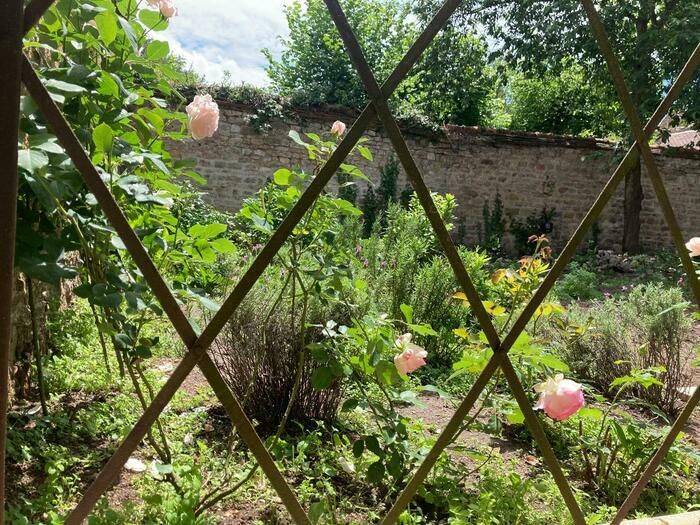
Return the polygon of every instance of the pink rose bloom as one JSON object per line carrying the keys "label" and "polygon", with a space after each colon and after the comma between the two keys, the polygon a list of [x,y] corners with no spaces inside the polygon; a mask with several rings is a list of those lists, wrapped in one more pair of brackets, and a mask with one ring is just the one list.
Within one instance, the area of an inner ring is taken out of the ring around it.
{"label": "pink rose bloom", "polygon": [[427,352],[421,347],[411,343],[412,336],[409,332],[398,337],[395,342],[397,347],[403,351],[394,357],[394,362],[396,367],[400,374],[405,375],[413,372],[426,364],[425,358],[427,357]]}
{"label": "pink rose bloom", "polygon": [[174,5],[171,0],[159,0],[158,4],[157,4],[160,11],[162,15],[166,18],[172,18],[178,14],[178,10]]}
{"label": "pink rose bloom", "polygon": [[569,379],[564,379],[563,374],[558,374],[553,378],[548,378],[546,382],[541,383],[535,386],[534,390],[540,394],[539,400],[534,409],[543,409],[545,413],[553,419],[560,421],[564,420],[577,412],[585,403],[584,397],[581,385]]}
{"label": "pink rose bloom", "polygon": [[700,237],[694,237],[689,240],[686,244],[686,248],[689,250],[691,257],[696,257],[700,256]]}
{"label": "pink rose bloom", "polygon": [[167,18],[171,18],[177,15],[178,11],[172,2],[172,0],[146,0],[146,3],[150,6],[159,9],[162,15]]}
{"label": "pink rose bloom", "polygon": [[212,136],[218,130],[219,116],[219,107],[208,93],[207,95],[196,95],[192,103],[187,106],[186,110],[188,117],[188,127],[192,136],[196,140],[200,140]]}
{"label": "pink rose bloom", "polygon": [[340,121],[335,121],[332,126],[331,130],[331,134],[337,137],[341,136],[345,133],[346,129],[346,124]]}

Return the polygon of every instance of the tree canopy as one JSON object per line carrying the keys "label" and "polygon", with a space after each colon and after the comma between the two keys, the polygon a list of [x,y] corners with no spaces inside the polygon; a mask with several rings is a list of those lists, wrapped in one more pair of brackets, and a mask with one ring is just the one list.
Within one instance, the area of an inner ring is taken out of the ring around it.
{"label": "tree canopy", "polygon": [[[449,24],[439,36],[397,91],[392,103],[401,112],[418,114],[435,122],[474,125],[487,123],[495,84],[495,75],[488,62],[486,41]],[[359,108],[367,102],[365,91],[343,46],[342,40],[322,0],[309,0],[303,4],[296,0],[285,10],[290,34],[283,40],[284,50],[280,58],[276,59],[268,52],[268,74],[276,91],[299,102],[327,103]],[[380,81],[388,76],[417,36],[429,12],[422,2],[414,5],[398,0],[349,0],[343,4],[349,21],[355,31],[370,65]]]}
{"label": "tree canopy", "polygon": [[520,72],[513,73],[510,77],[508,95],[508,109],[511,118],[510,127],[519,130],[602,137],[621,133],[623,129],[622,110],[613,93],[612,88],[592,80],[583,67],[568,60],[559,72],[550,71],[539,75],[530,75]]}
{"label": "tree canopy", "polygon": [[[477,0],[460,12],[464,28],[475,22],[484,24],[489,35],[497,42],[499,55],[520,71],[535,75],[561,72],[568,59],[574,59],[591,80],[610,86],[610,79],[606,66],[579,0]],[[675,78],[700,38],[700,0],[642,0],[631,2],[617,1],[597,3],[597,8],[607,30],[624,72],[634,100],[643,116],[649,116],[658,104],[670,82]],[[679,115],[690,121],[700,122],[700,75],[696,75],[693,84],[687,88],[676,107]]]}

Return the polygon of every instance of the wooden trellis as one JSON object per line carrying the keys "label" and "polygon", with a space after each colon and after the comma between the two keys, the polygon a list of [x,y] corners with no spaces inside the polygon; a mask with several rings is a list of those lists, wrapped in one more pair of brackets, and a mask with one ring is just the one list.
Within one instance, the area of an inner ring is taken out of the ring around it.
{"label": "wooden trellis", "polygon": [[[10,334],[18,175],[17,157],[20,87],[25,86],[124,243],[188,350],[181,362],[88,489],[65,523],[71,525],[82,523],[119,474],[123,466],[194,367],[198,365],[242,437],[297,525],[312,523],[240,405],[206,351],[238,307],[374,119],[378,118],[386,131],[450,263],[493,350],[493,356],[381,523],[387,525],[395,523],[456,433],[495,371],[500,367],[562,495],[576,525],[585,525],[585,518],[507,354],[574,255],[576,250],[622,181],[641,157],[644,163],[698,305],[700,301],[700,285],[648,141],[700,64],[699,44],[647,124],[643,127],[601,20],[591,0],[581,0],[623,106],[636,142],[631,146],[549,272],[506,336],[501,341],[440,217],[428,188],[386,102],[463,0],[447,0],[385,82],[379,86],[338,0],[324,0],[371,100],[330,157],[208,325],[197,335],[61,112],[22,51],[22,39],[50,7],[54,0],[33,0],[23,9],[23,0],[0,0],[0,244],[0,457],[0,525],[4,524],[5,446],[7,416]],[[700,387],[692,396],[611,523],[619,524],[632,508],[700,400]]]}

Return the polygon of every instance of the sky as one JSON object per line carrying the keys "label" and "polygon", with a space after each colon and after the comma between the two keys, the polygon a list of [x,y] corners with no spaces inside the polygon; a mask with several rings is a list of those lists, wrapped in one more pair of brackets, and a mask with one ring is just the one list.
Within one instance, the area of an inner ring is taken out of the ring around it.
{"label": "sky", "polygon": [[262,48],[268,48],[277,55],[281,48],[278,37],[288,34],[283,8],[290,0],[173,0],[178,9],[178,16],[172,19],[167,30],[157,37],[168,41],[173,52],[185,58],[195,71],[205,76],[208,83],[223,80],[224,71],[229,71],[234,84],[244,82],[256,85],[266,85],[268,81],[264,68],[268,62],[261,52]]}

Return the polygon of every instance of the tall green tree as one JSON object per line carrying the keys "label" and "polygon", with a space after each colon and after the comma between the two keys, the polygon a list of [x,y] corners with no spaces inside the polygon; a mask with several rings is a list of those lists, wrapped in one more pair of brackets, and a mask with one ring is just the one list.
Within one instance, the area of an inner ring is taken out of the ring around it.
{"label": "tall green tree", "polygon": [[625,130],[622,112],[619,102],[615,99],[612,87],[593,81],[582,66],[569,62],[560,72],[549,72],[539,75],[527,75],[521,72],[512,74],[508,84],[507,105],[511,119],[510,128],[520,130],[595,137],[618,136]]}
{"label": "tall green tree", "polygon": [[[305,2],[294,1],[285,10],[290,35],[282,40],[284,49],[279,59],[275,59],[269,51],[265,50],[269,63],[267,72],[275,89],[302,102],[337,104],[350,107],[357,107],[367,102],[365,91],[345,49],[341,38],[330,16],[323,0],[309,0]],[[379,80],[386,78],[413,41],[416,32],[414,25],[407,20],[409,12],[405,5],[398,0],[347,0],[343,6],[349,21],[355,31],[369,63]]]}
{"label": "tall green tree", "polygon": [[[437,38],[397,91],[391,102],[400,114],[425,117],[433,122],[472,125],[488,122],[496,77],[488,63],[487,45],[483,40],[449,24]],[[274,89],[298,102],[327,103],[355,107],[363,106],[367,101],[365,91],[343,46],[342,40],[334,25],[323,0],[294,1],[286,10],[290,36],[282,40],[284,49],[279,59],[275,59],[270,52],[266,51],[269,63],[267,70]],[[380,81],[387,77],[413,42],[431,12],[431,3],[426,0],[410,3],[405,0],[347,0],[342,5],[371,66]]]}
{"label": "tall green tree", "polygon": [[[563,59],[574,57],[594,82],[610,82],[606,66],[579,0],[474,0],[460,12],[465,28],[476,22],[483,24],[489,34],[499,45],[498,53],[513,66],[529,74],[560,73]],[[643,118],[647,118],[660,101],[669,83],[677,74],[700,38],[700,0],[646,0],[624,1],[614,0],[596,3],[602,19],[611,37],[612,44],[619,58],[635,103]],[[625,251],[639,252],[640,213],[643,196],[640,169],[638,165],[627,177],[625,187],[625,224],[622,244]],[[700,74],[696,76],[675,107],[675,115],[687,121],[700,122]]]}

